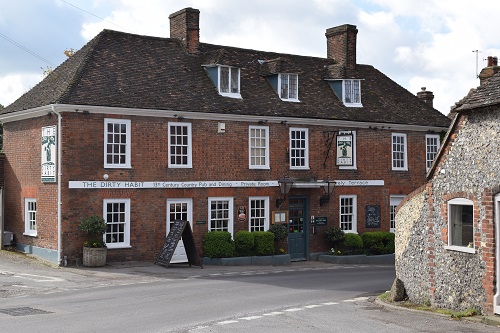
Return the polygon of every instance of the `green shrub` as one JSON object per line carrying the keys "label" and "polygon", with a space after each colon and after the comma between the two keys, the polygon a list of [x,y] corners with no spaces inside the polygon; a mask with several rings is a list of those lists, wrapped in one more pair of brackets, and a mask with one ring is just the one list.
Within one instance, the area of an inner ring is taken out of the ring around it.
{"label": "green shrub", "polygon": [[235,255],[238,256],[250,256],[254,255],[254,234],[248,231],[243,230],[238,232],[237,232],[234,238],[235,250]]}
{"label": "green shrub", "polygon": [[355,253],[362,249],[363,247],[363,241],[361,237],[356,233],[347,233],[343,242],[343,245],[346,250],[347,251],[351,253]]}
{"label": "green shrub", "polygon": [[279,224],[272,224],[268,231],[273,233],[275,237],[274,240],[276,242],[287,240],[288,236],[288,229],[286,225],[281,223]]}
{"label": "green shrub", "polygon": [[235,247],[234,241],[231,238],[231,233],[224,231],[212,231],[205,234],[203,245],[204,253],[206,257],[213,258],[221,258],[234,257]]}
{"label": "green shrub", "polygon": [[361,237],[363,242],[363,246],[365,253],[369,255],[388,254],[392,254],[395,250],[395,246],[394,241],[395,237],[394,233],[389,232],[377,231],[372,232],[367,232],[363,233]]}
{"label": "green shrub", "polygon": [[260,256],[274,255],[274,233],[267,231],[259,231],[257,232],[253,232],[254,236],[254,243],[255,255]]}
{"label": "green shrub", "polygon": [[342,231],[339,227],[333,226],[332,227],[328,227],[325,232],[325,237],[327,241],[332,247],[337,248],[338,248],[341,243],[344,239],[345,238],[345,234],[343,230]]}

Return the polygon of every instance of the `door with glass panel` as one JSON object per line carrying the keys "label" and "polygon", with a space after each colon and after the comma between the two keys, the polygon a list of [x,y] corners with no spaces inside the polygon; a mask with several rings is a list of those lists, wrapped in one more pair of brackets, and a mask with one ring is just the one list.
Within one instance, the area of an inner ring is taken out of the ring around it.
{"label": "door with glass panel", "polygon": [[308,242],[308,229],[309,225],[308,212],[308,198],[292,197],[289,199],[288,222],[289,233],[288,240],[288,248],[290,257],[292,261],[307,260]]}
{"label": "door with glass panel", "polygon": [[[166,228],[167,236],[170,231],[171,227],[176,220],[187,220],[190,224],[192,229],[192,199],[187,198],[183,199],[167,199],[167,215]],[[177,263],[188,262],[187,256],[185,251],[184,244],[181,237],[178,244],[170,261],[170,263]]]}

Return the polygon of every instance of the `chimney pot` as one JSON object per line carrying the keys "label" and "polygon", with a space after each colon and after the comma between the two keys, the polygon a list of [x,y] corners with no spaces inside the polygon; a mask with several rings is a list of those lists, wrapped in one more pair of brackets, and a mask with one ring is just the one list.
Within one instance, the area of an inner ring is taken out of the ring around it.
{"label": "chimney pot", "polygon": [[422,87],[420,92],[417,92],[417,97],[423,101],[424,102],[428,104],[432,107],[433,107],[433,102],[434,96],[432,92],[426,90],[426,87]]}
{"label": "chimney pot", "polygon": [[483,68],[478,76],[480,80],[480,85],[482,85],[486,82],[487,82],[489,78],[493,76],[497,73],[500,72],[500,68],[498,65],[498,58],[495,56],[488,56],[487,59],[487,67]]}
{"label": "chimney pot", "polygon": [[488,56],[487,59],[487,67],[489,67],[493,66],[493,58],[492,56]]}

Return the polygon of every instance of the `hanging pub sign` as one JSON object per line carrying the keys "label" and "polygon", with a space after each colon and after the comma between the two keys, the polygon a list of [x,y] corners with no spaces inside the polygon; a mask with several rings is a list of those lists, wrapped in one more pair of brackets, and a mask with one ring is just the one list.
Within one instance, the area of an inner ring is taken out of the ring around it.
{"label": "hanging pub sign", "polygon": [[41,178],[42,182],[56,182],[56,126],[42,127],[41,152]]}
{"label": "hanging pub sign", "polygon": [[338,134],[337,137],[337,147],[336,166],[353,166],[353,134]]}
{"label": "hanging pub sign", "polygon": [[239,222],[246,222],[247,214],[247,212],[246,207],[242,206],[239,206],[238,209],[238,218]]}

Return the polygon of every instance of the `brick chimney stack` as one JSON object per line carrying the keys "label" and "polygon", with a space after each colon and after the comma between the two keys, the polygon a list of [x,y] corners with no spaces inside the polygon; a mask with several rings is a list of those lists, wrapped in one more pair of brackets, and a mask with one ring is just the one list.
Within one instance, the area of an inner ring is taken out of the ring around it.
{"label": "brick chimney stack", "polygon": [[491,56],[488,56],[487,61],[487,67],[483,68],[480,73],[479,76],[480,81],[480,85],[482,85],[491,77],[500,71],[500,66],[498,66],[498,59],[495,55],[495,57]]}
{"label": "brick chimney stack", "polygon": [[417,92],[417,97],[426,103],[433,107],[433,102],[434,96],[432,92],[430,91],[426,91],[426,87],[422,87],[420,92]]}
{"label": "brick chimney stack", "polygon": [[197,52],[199,48],[199,18],[200,12],[199,10],[188,7],[172,14],[169,16],[170,22],[170,38],[175,38],[181,40],[186,47],[188,52]]}
{"label": "brick chimney stack", "polygon": [[346,25],[343,25],[327,29],[325,35],[327,39],[327,58],[336,60],[340,64],[346,67],[354,69],[356,65],[356,53],[357,35],[358,31],[355,25],[344,24]]}

